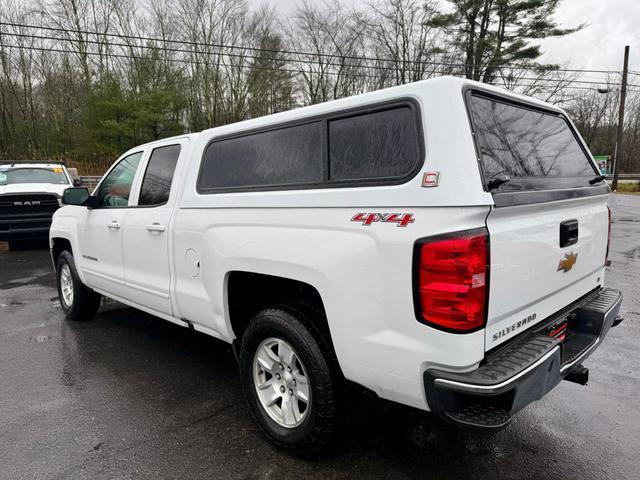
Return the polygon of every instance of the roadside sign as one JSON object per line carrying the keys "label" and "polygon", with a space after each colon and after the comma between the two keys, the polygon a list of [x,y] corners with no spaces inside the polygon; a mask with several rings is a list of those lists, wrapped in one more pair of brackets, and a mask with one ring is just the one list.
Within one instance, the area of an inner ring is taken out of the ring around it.
{"label": "roadside sign", "polygon": [[602,175],[607,175],[612,173],[611,156],[609,155],[594,155],[594,158]]}

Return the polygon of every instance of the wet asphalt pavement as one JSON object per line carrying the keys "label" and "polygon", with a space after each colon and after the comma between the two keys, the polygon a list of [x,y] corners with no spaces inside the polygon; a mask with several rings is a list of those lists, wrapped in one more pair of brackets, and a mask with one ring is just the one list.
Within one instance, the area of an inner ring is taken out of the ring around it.
{"label": "wet asphalt pavement", "polygon": [[357,397],[337,454],[319,461],[306,461],[281,453],[265,441],[252,421],[242,398],[233,355],[226,344],[116,304],[106,305],[95,319],[84,323],[65,321],[57,299],[47,248],[0,252],[0,479],[205,478],[279,479],[294,478],[370,478],[603,479],[639,479],[640,471],[640,196],[614,196],[611,265],[607,277],[608,285],[623,290],[625,323],[611,331],[602,347],[584,364],[590,368],[590,383],[585,387],[563,381],[551,394],[521,412],[507,429],[492,436],[455,430],[436,422],[421,412],[373,399]]}

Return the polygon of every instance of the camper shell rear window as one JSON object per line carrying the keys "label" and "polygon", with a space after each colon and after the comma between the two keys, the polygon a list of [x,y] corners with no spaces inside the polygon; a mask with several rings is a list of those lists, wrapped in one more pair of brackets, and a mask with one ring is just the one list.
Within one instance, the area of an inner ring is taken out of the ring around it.
{"label": "camper shell rear window", "polygon": [[[486,189],[496,192],[511,192],[574,188],[591,186],[589,182],[599,174],[568,120],[560,113],[523,103],[517,102],[475,90],[468,90],[465,96],[479,162]],[[509,180],[494,188],[490,188],[494,179],[506,175]]]}

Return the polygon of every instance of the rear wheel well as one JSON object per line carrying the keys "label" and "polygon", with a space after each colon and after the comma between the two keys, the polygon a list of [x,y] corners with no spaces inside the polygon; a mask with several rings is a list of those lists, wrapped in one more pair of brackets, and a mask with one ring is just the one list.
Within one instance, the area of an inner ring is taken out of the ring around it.
{"label": "rear wheel well", "polygon": [[[320,294],[313,286],[303,282],[282,277],[241,271],[234,271],[229,274],[227,288],[228,306],[231,325],[237,342],[240,340],[251,319],[260,311],[272,307],[290,307],[301,314],[300,320],[311,324],[306,325],[314,334],[318,333],[334,354],[326,313]],[[306,310],[308,315],[302,314]]]}
{"label": "rear wheel well", "polygon": [[53,238],[52,241],[51,255],[52,255],[54,265],[56,265],[59,257],[61,253],[65,250],[73,254],[72,247],[70,241],[64,238]]}

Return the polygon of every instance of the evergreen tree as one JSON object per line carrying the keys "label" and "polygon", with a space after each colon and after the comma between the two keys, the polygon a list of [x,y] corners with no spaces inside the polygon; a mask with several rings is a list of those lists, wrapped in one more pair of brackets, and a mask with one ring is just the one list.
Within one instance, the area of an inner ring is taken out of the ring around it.
{"label": "evergreen tree", "polygon": [[94,85],[88,100],[86,133],[87,137],[85,144],[88,156],[96,155],[117,155],[136,145],[183,133],[184,129],[180,116],[186,105],[186,98],[176,87],[172,86],[125,90],[119,82],[112,78],[105,78],[101,83]]}
{"label": "evergreen tree", "polygon": [[[510,63],[519,62],[535,65],[534,61],[542,55],[541,47],[532,43],[533,40],[567,35],[581,29],[584,25],[573,28],[561,28],[553,18],[561,0],[446,0],[454,10],[436,15],[430,22],[431,26],[441,27],[449,34],[454,45],[461,50],[464,58],[464,73],[467,78],[488,83],[493,83],[501,68]],[[554,66],[545,66],[553,70]]]}

